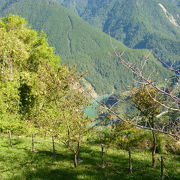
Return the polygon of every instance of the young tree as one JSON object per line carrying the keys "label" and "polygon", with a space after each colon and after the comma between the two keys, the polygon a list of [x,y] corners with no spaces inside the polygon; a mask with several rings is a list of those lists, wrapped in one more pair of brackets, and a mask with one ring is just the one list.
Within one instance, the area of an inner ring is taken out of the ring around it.
{"label": "young tree", "polygon": [[146,136],[143,130],[139,130],[138,128],[134,127],[130,124],[129,123],[125,123],[121,122],[122,123],[116,124],[116,125],[112,132],[112,139],[115,144],[128,151],[129,155],[129,171],[131,174],[133,170],[132,163],[132,150],[135,149],[140,146],[143,142],[143,141],[146,137]]}
{"label": "young tree", "polygon": [[[47,92],[43,95],[45,99],[42,108],[35,113],[36,122],[39,126],[44,128],[49,135],[58,137],[66,146],[68,148],[73,152],[74,156],[74,165],[76,168],[78,161],[78,157],[81,144],[87,134],[89,130],[88,126],[89,126],[91,122],[89,118],[85,117],[84,112],[84,108],[89,104],[89,100],[87,96],[82,92],[82,88],[79,83],[82,75],[78,76],[76,72],[71,71],[65,66],[64,69],[60,68],[57,71],[49,73],[50,74],[44,73],[40,77],[42,82],[46,83],[45,90],[42,92]],[[46,72],[50,72],[49,66],[44,66],[48,69],[42,70]]]}
{"label": "young tree", "polygon": [[161,123],[158,121],[157,120],[156,116],[161,112],[161,108],[160,104],[154,101],[153,98],[159,99],[157,100],[160,102],[162,102],[162,98],[161,98],[159,93],[156,89],[144,86],[143,86],[138,89],[133,89],[132,91],[131,100],[133,101],[134,105],[140,112],[141,118],[144,117],[143,120],[146,124],[147,121],[147,125],[151,128],[152,128],[151,132],[152,132],[153,145],[152,146],[152,167],[155,167],[156,165],[156,161],[155,156],[157,144],[157,132],[153,130],[156,129],[158,129]]}
{"label": "young tree", "polygon": [[71,150],[74,156],[74,167],[77,167],[78,163],[80,156],[79,158],[81,144],[83,143],[86,138],[88,133],[88,132],[93,129],[91,127],[90,129],[91,121],[89,118],[84,115],[84,108],[86,108],[89,102],[87,101],[89,101],[85,94],[76,89],[72,89],[72,90],[71,94],[67,97],[67,101],[64,105],[69,108],[68,109],[64,108],[63,115],[63,122],[60,127],[60,133],[59,135],[61,140],[66,146],[68,148]]}

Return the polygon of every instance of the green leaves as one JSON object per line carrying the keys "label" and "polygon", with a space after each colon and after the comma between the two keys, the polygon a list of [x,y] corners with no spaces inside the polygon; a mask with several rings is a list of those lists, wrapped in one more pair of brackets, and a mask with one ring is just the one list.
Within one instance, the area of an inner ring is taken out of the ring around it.
{"label": "green leaves", "polygon": [[[59,57],[55,55],[53,48],[49,47],[46,37],[41,33],[39,34],[35,31],[28,28],[25,19],[10,14],[9,16],[0,20],[0,34],[1,38],[0,45],[0,89],[1,87],[0,96],[0,124],[2,130],[9,129],[13,130],[15,127],[19,127],[19,122],[23,123],[21,127],[27,129],[34,126],[45,129],[48,132],[54,135],[58,135],[60,131],[59,130],[61,124],[65,123],[64,117],[68,117],[68,122],[73,122],[75,115],[77,116],[79,127],[81,127],[81,120],[83,117],[82,107],[86,104],[87,100],[84,94],[74,87],[77,86],[79,79],[75,72],[69,70],[68,66],[63,66],[59,64]],[[28,127],[23,126],[23,124],[26,124],[29,123]]]}
{"label": "green leaves", "polygon": [[[99,94],[110,94],[113,92],[117,92],[121,90],[127,90],[127,87],[131,85],[133,81],[133,75],[120,65],[118,59],[115,55],[112,46],[116,47],[116,51],[119,53],[125,52],[123,58],[129,62],[140,65],[142,60],[145,59],[150,52],[145,50],[135,50],[128,48],[118,41],[112,38],[112,44],[109,36],[93,27],[63,7],[55,3],[49,3],[49,0],[40,0],[36,1],[32,0],[17,0],[19,1],[14,1],[7,7],[0,12],[0,16],[4,16],[13,13],[26,18],[32,26],[34,28],[42,31],[46,33],[50,43],[52,45],[56,48],[56,53],[60,54],[63,63],[70,65],[77,64],[77,69],[81,72],[87,72],[86,79],[89,83],[91,83],[95,90]],[[35,31],[21,29],[19,33],[17,32],[19,39],[22,39],[24,43],[28,45],[30,55],[29,60],[27,65],[31,71],[38,72],[36,68],[40,68],[38,65],[40,58],[42,63],[48,61],[53,66],[59,63],[59,59],[51,56],[53,49],[49,47],[45,49],[44,47],[48,40],[42,35],[37,36]],[[130,2],[124,1],[123,5],[126,5],[121,8],[116,0],[111,0],[111,2],[108,1],[107,11],[105,12],[101,9],[98,8],[101,6],[105,7],[106,3],[93,2],[97,5],[97,16],[101,15],[103,16],[97,18],[95,24],[102,20],[107,12],[113,8],[115,2],[117,2],[117,12],[117,16],[120,12],[125,19],[132,18],[133,20],[132,10],[128,5],[135,4],[134,0]],[[149,75],[153,70],[160,72],[160,80],[168,77],[172,74],[166,70],[160,63],[157,63],[156,59],[150,54],[147,67],[144,71]],[[124,36],[125,38],[132,37],[137,25],[135,21],[129,29],[130,33],[127,37],[125,32],[119,32],[117,33],[116,37]],[[122,24],[119,21],[116,23],[117,17],[111,16],[109,23],[116,24],[114,28],[118,31],[118,27]],[[134,39],[132,43],[137,43],[137,39],[144,40],[144,36],[139,29],[137,33],[138,37]],[[79,11],[81,6],[86,7],[85,0],[83,0],[80,4],[78,0],[77,7]],[[126,23],[123,24],[122,31],[125,30]],[[122,8],[129,8],[128,12]],[[82,14],[92,16],[83,12],[82,10]],[[129,17],[123,15],[129,13]],[[93,4],[89,3],[86,5],[90,6]],[[77,1],[73,1],[73,5]],[[108,22],[104,25],[107,26]],[[110,26],[111,32],[113,31]]]}
{"label": "green leaves", "polygon": [[[163,100],[158,91],[154,88],[143,86],[138,89],[132,89],[132,95],[131,99],[135,106],[142,114],[144,116],[150,119],[152,118],[154,119],[156,115],[160,113],[161,109],[161,105],[160,104]],[[155,98],[156,100],[156,101],[154,100]]]}

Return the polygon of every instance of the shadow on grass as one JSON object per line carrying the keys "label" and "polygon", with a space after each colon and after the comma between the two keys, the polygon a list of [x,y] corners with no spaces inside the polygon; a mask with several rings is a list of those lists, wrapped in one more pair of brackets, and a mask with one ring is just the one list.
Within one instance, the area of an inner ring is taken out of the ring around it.
{"label": "shadow on grass", "polygon": [[[24,162],[19,167],[23,169],[21,175],[17,175],[8,179],[15,180],[75,180],[133,180],[160,180],[160,171],[159,167],[153,169],[149,167],[150,163],[150,159],[138,160],[137,158],[133,160],[133,174],[129,174],[128,169],[128,160],[127,156],[120,154],[113,153],[108,153],[105,157],[105,164],[106,164],[104,168],[102,168],[101,163],[101,155],[100,151],[91,149],[87,147],[83,147],[81,152],[80,157],[83,161],[77,168],[73,168],[73,157],[71,153],[66,149],[58,152],[56,156],[53,156],[52,152],[48,151],[39,151],[35,153],[29,152],[31,151],[26,151],[26,156],[23,160]],[[178,175],[166,179],[174,180],[178,179]]]}
{"label": "shadow on grass", "polygon": [[34,171],[26,172],[26,179],[29,180],[35,179],[38,178],[36,179],[49,180],[72,180],[70,179],[74,180],[78,179],[75,174],[73,174],[70,170],[62,169],[64,170],[58,169],[52,169],[45,167],[46,168],[41,168],[37,169]]}

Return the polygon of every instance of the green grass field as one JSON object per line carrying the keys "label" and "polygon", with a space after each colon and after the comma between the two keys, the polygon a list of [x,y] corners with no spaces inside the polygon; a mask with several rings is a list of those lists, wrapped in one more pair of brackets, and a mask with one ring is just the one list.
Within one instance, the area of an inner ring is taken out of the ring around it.
{"label": "green grass field", "polygon": [[[128,154],[126,151],[120,150],[113,148],[105,148],[105,155],[106,167],[102,169],[101,162],[101,149],[100,145],[95,145],[89,144],[82,147],[80,157],[84,161],[76,168],[73,167],[72,155],[70,151],[61,144],[60,145],[57,141],[56,146],[57,155],[55,158],[52,153],[51,140],[52,139],[48,138],[36,139],[36,148],[37,152],[33,153],[31,151],[31,138],[21,137],[17,137],[13,138],[13,148],[10,147],[8,137],[3,135],[0,139],[0,180],[122,180],[156,180],[160,179],[160,163],[158,160],[157,167],[154,169],[150,167],[151,161],[150,152],[147,152],[140,150],[133,151],[132,157],[133,159],[133,174],[128,174]],[[166,157],[165,158],[165,179],[174,180],[178,180],[180,176],[180,157],[173,155],[167,154],[162,156]],[[157,158],[159,158],[161,154],[157,154]]]}

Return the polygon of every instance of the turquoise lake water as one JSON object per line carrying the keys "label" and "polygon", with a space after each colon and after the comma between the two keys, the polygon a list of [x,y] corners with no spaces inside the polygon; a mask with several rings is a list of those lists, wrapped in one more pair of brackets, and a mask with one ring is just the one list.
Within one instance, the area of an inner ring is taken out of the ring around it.
{"label": "turquoise lake water", "polygon": [[95,99],[91,100],[91,103],[92,105],[86,108],[85,113],[85,115],[89,117],[90,118],[94,119],[98,118],[98,106],[99,106],[98,102],[100,102],[104,99],[109,97],[112,95],[105,95],[101,96]]}

